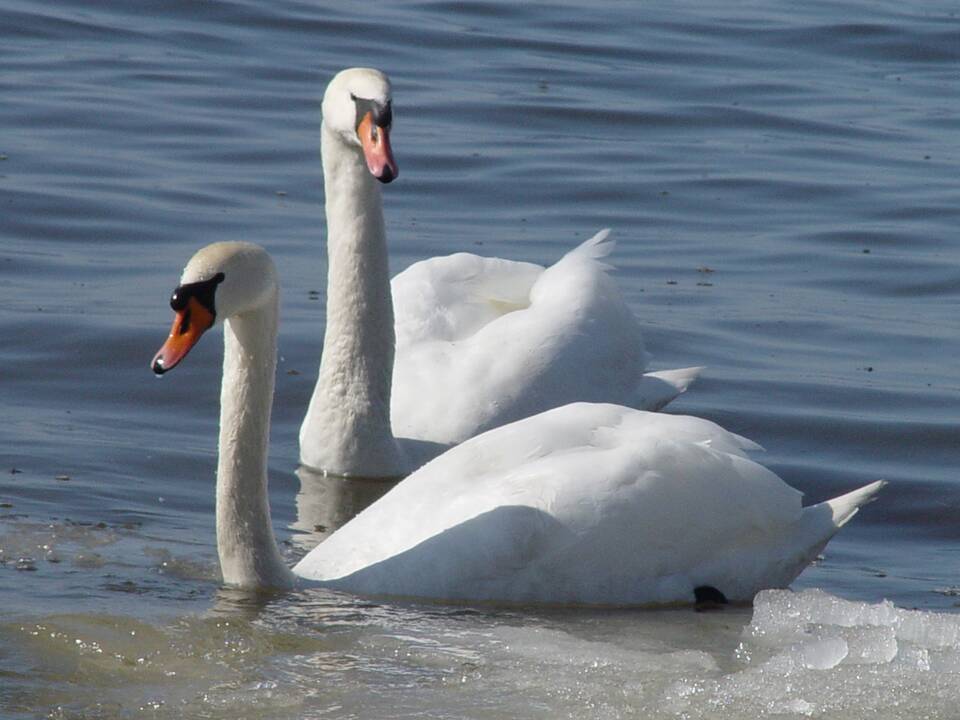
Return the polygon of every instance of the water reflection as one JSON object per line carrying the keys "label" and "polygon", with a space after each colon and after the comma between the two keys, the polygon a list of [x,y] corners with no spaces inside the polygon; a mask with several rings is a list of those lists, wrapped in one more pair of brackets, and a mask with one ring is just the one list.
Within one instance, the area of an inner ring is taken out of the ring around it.
{"label": "water reflection", "polygon": [[220,586],[216,592],[208,613],[204,613],[205,616],[220,616],[235,619],[240,619],[251,622],[257,619],[265,609],[272,603],[283,597],[285,593],[281,591],[258,589],[244,589],[226,586]]}
{"label": "water reflection", "polygon": [[323,474],[301,465],[296,472],[302,486],[296,496],[297,520],[289,526],[294,532],[290,540],[299,551],[308,552],[360,512],[382,496],[395,485],[397,481],[377,479],[351,478]]}

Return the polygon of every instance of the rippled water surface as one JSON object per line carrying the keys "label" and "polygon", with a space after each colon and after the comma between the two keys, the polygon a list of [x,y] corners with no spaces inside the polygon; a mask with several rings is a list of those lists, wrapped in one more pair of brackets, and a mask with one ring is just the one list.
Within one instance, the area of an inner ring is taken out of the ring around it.
{"label": "rippled water surface", "polygon": [[[670,3],[393,2],[358,4],[219,2],[113,3],[0,1],[0,408],[0,717],[540,718],[571,717],[947,717],[960,700],[960,461],[960,118],[960,10],[954,2]],[[291,560],[382,491],[381,486],[296,476],[296,432],[309,398],[321,348],[325,268],[318,101],[331,74],[350,65],[375,65],[392,75],[395,100],[393,144],[402,175],[384,191],[393,271],[426,256],[463,250],[548,263],[603,226],[615,228],[617,278],[646,330],[656,368],[707,365],[705,377],[670,410],[706,416],[765,445],[764,462],[815,501],[883,476],[890,486],[831,543],[824,559],[795,582],[800,595],[771,593],[755,607],[716,612],[560,612],[382,603],[319,591],[256,599],[219,589],[214,547],[213,484],[220,344],[201,344],[180,374],[155,381],[146,365],[169,328],[167,300],[185,262],[200,245],[223,239],[256,240],[274,254],[284,284],[278,388],[270,463],[273,522]]]}

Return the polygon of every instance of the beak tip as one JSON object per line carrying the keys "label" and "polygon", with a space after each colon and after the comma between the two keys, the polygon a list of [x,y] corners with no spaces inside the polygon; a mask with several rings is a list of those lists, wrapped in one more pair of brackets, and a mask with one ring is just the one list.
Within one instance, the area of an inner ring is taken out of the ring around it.
{"label": "beak tip", "polygon": [[159,355],[152,360],[151,364],[151,368],[154,373],[158,376],[162,375],[168,370],[164,366],[163,357]]}
{"label": "beak tip", "polygon": [[398,177],[399,171],[388,165],[383,168],[383,170],[377,178],[382,184],[388,184]]}

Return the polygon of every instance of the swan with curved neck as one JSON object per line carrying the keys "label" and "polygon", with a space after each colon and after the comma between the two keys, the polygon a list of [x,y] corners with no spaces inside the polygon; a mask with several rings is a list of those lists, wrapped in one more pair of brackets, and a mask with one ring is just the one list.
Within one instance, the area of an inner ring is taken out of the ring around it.
{"label": "swan with curved neck", "polygon": [[877,482],[818,505],[801,508],[800,494],[745,454],[758,446],[703,419],[639,411],[614,405],[574,403],[484,433],[448,451],[409,476],[316,547],[291,570],[285,567],[272,530],[267,489],[267,454],[276,358],[278,287],[275,267],[264,249],[248,243],[216,243],[200,250],[188,263],[170,302],[175,314],[170,334],[151,364],[159,375],[176,367],[208,328],[224,322],[224,354],[216,497],[217,542],[224,583],[245,588],[287,588],[302,582],[358,593],[448,600],[633,605],[694,601],[700,594],[746,601],[762,588],[787,586],[883,483]]}
{"label": "swan with curved neck", "polygon": [[639,325],[601,261],[614,247],[603,230],[549,268],[463,253],[419,262],[390,281],[380,186],[399,174],[390,145],[393,112],[391,87],[385,75],[374,69],[354,68],[337,73],[324,92],[321,135],[328,244],[327,321],[318,379],[300,432],[301,463],[336,476],[401,477],[443,450],[481,432],[575,400],[618,402],[645,409],[658,409],[685,390],[701,368],[645,373],[647,358]]}
{"label": "swan with curved neck", "polygon": [[224,354],[216,496],[217,546],[224,583],[241,587],[291,587],[295,578],[281,558],[272,529],[267,488],[267,464],[270,424],[275,377],[279,295],[275,266],[261,247],[246,243],[216,243],[198,252],[186,267],[169,303],[176,314],[170,335],[152,362],[153,371],[160,375],[174,368],[217,319],[224,318]]}

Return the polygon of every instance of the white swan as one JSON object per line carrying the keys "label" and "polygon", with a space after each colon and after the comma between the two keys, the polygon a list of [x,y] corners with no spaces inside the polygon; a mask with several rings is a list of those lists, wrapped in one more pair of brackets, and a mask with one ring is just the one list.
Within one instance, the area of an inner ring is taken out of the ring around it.
{"label": "white swan", "polygon": [[218,243],[202,249],[190,260],[170,303],[177,312],[170,335],[152,362],[155,373],[171,370],[215,320],[225,320],[225,347],[216,496],[217,541],[224,582],[241,587],[290,587],[300,581],[357,593],[453,600],[633,605],[693,601],[698,593],[747,601],[761,588],[785,586],[793,580],[831,538],[884,484],[881,480],[832,500],[802,509],[799,493],[744,455],[755,444],[702,419],[651,413],[612,405],[576,403],[530,417],[472,438],[419,469],[315,548],[290,571],[283,563],[271,528],[267,489],[267,450],[276,358],[278,291],[275,267],[262,247],[245,243]]}
{"label": "white swan", "polygon": [[318,380],[300,433],[301,462],[331,474],[366,477],[400,477],[448,447],[488,429],[576,400],[615,402],[646,409],[658,409],[685,390],[701,368],[644,374],[647,358],[639,325],[600,260],[614,247],[603,230],[550,267],[462,253],[417,263],[398,275],[390,285],[380,186],[398,175],[389,140],[392,117],[390,84],[380,71],[355,67],[335,75],[324,95],[321,133],[328,246],[327,322]]}

